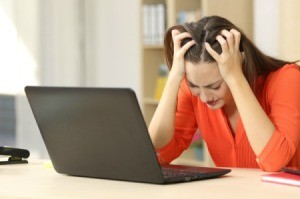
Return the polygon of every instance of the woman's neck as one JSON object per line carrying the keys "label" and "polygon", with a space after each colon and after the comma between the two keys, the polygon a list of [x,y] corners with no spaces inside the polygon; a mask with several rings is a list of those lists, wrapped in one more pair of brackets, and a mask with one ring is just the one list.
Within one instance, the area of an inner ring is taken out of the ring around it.
{"label": "woman's neck", "polygon": [[223,107],[223,110],[227,118],[229,118],[235,115],[236,115],[237,111],[238,113],[236,105],[234,102],[234,101],[230,104],[228,104]]}

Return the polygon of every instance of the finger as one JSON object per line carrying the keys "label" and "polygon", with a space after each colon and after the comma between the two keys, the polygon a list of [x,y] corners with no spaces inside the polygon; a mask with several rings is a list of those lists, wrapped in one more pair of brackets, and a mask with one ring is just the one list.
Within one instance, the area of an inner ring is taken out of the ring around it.
{"label": "finger", "polygon": [[222,53],[224,53],[228,52],[228,44],[226,40],[220,35],[219,34],[216,38],[216,39],[220,44],[222,49]]}
{"label": "finger", "polygon": [[171,32],[173,38],[175,35],[181,34],[180,33],[180,31],[176,29],[173,29]]}
{"label": "finger", "polygon": [[172,38],[174,46],[174,51],[178,50],[180,48],[180,44],[178,44],[178,42],[174,39],[179,33],[180,35],[180,31],[176,29],[174,29],[171,31],[172,37]]}
{"label": "finger", "polygon": [[234,34],[230,32],[227,30],[222,30],[221,32],[221,36],[222,35],[225,37],[229,47],[229,50],[234,47],[234,42],[235,44],[234,38]]}
{"label": "finger", "polygon": [[209,43],[205,42],[204,45],[205,43],[205,47],[209,54],[217,61],[218,61],[220,55],[214,50],[212,48]]}
{"label": "finger", "polygon": [[180,50],[180,54],[185,54],[188,49],[196,43],[194,40],[192,40],[188,42],[183,46],[182,47]]}
{"label": "finger", "polygon": [[175,38],[179,40],[181,40],[185,38],[191,38],[191,37],[190,33],[186,32],[185,32],[178,34],[174,35],[174,39]]}
{"label": "finger", "polygon": [[235,29],[231,29],[230,32],[234,35],[235,43],[235,48],[239,50],[240,43],[241,37],[241,33]]}
{"label": "finger", "polygon": [[176,31],[172,31],[173,40],[174,44],[174,50],[179,50],[181,47],[181,41],[186,38],[191,38],[191,36],[188,32],[184,32],[182,33],[177,30]]}

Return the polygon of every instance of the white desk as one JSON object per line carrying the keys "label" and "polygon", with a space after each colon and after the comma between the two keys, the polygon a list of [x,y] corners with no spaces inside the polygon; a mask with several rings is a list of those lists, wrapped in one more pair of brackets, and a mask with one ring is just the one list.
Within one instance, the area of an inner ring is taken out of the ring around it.
{"label": "white desk", "polygon": [[108,180],[67,176],[55,172],[53,168],[46,168],[42,161],[31,161],[29,158],[29,164],[9,165],[0,165],[0,198],[6,198],[10,199],[15,198],[95,198],[108,199],[112,198],[147,199],[157,199],[161,198],[165,199],[169,198],[173,199],[194,198],[209,199],[213,198],[232,199],[237,198],[242,199],[251,198],[262,199],[260,198],[285,199],[300,199],[300,188],[291,186],[262,182],[260,177],[264,172],[257,169],[237,169],[233,168],[232,172],[223,177],[214,179],[184,183],[165,185],[159,185]]}

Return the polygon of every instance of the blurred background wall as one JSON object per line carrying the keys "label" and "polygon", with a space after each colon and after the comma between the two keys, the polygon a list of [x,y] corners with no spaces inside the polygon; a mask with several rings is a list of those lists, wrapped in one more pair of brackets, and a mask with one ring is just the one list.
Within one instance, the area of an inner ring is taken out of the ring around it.
{"label": "blurred background wall", "polygon": [[0,145],[11,145],[30,149],[33,156],[47,156],[46,151],[24,93],[24,86],[29,85],[72,86],[86,86],[129,87],[135,90],[138,96],[140,92],[139,43],[139,22],[138,1],[100,0],[0,0],[0,94],[16,96],[15,102],[16,106],[16,134],[7,136],[5,132],[0,132]]}
{"label": "blurred background wall", "polygon": [[[15,133],[11,134],[0,128],[0,145],[11,145],[30,149],[33,156],[40,157],[47,157],[46,151],[24,93],[24,86],[29,85],[72,86],[84,86],[129,87],[135,90],[139,98],[141,91],[140,43],[140,0],[134,0],[127,1],[117,0],[0,0],[0,96],[14,96],[13,107],[11,111],[15,111]],[[254,24],[248,24],[254,26],[254,41],[260,49],[268,54],[281,58],[294,60],[300,58],[300,39],[297,34],[300,30],[300,24],[295,22],[300,18],[299,10],[300,1],[294,0],[253,0],[254,10]],[[225,0],[220,0],[221,4]]]}

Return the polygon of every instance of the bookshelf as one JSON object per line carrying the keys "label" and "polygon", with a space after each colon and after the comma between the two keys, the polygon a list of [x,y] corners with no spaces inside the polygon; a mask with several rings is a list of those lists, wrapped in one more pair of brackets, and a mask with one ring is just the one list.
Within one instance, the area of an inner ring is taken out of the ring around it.
{"label": "bookshelf", "polygon": [[[160,100],[154,98],[156,80],[160,66],[165,63],[163,52],[163,45],[162,38],[166,29],[171,26],[189,21],[194,21],[199,19],[204,16],[215,15],[220,15],[230,20],[243,30],[247,34],[250,39],[253,37],[253,0],[226,0],[226,6],[224,1],[218,0],[140,0],[141,28],[141,45],[142,89],[142,99],[141,104],[144,117],[148,126]],[[194,165],[202,165],[209,166],[213,164],[209,156],[209,154],[204,143],[203,150],[204,158],[200,161],[197,160],[195,153],[191,150],[186,150],[176,162],[181,163],[191,163]],[[156,38],[160,38],[155,40],[156,34],[161,34]],[[164,31],[162,33],[162,23]]]}

